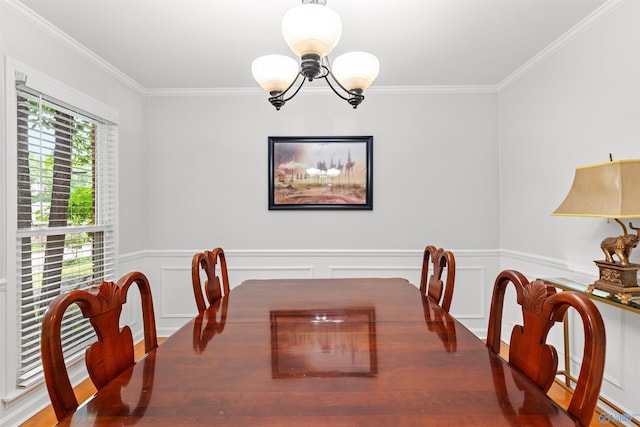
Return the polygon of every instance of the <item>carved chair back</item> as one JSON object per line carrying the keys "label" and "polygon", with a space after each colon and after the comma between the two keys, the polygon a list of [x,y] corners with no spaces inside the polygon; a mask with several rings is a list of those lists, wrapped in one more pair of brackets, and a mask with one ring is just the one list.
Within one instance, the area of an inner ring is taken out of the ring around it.
{"label": "carved chair back", "polygon": [[122,277],[117,283],[105,282],[86,291],[76,290],[60,295],[51,302],[43,318],[42,326],[41,351],[45,381],[57,419],[60,420],[77,409],[78,403],[70,382],[63,354],[61,335],[61,325],[66,309],[73,304],[77,304],[84,318],[88,318],[96,333],[97,339],[86,351],[85,360],[89,376],[98,390],[134,363],[134,344],[131,330],[127,325],[120,329],[120,317],[122,306],[126,303],[128,290],[133,283],[137,284],[141,295],[145,348],[146,353],[158,346],[152,298],[149,283],[145,275],[139,272],[132,272]]}
{"label": "carved chair back", "polygon": [[522,307],[523,325],[516,325],[512,331],[509,346],[509,363],[516,367],[546,392],[551,386],[557,373],[558,359],[556,348],[546,343],[549,330],[557,322],[562,321],[568,309],[572,306],[580,316],[583,323],[584,337],[584,346],[582,364],[574,393],[567,411],[578,419],[581,425],[588,425],[593,415],[603,378],[605,357],[606,337],[603,319],[593,302],[586,296],[577,292],[569,291],[556,293],[556,289],[539,280],[530,282],[520,273],[513,270],[505,270],[499,274],[494,284],[487,336],[487,346],[493,351],[499,354],[500,350],[502,317],[505,291],[508,284],[512,282],[515,287],[518,304]]}
{"label": "carved chair back", "polygon": [[[455,275],[456,269],[455,262],[455,258],[452,252],[431,245],[427,245],[424,250],[421,275],[420,290],[422,295],[427,295],[442,307],[447,312],[449,312],[452,300],[455,282]],[[442,279],[442,275],[446,268],[446,285]],[[429,275],[430,263],[433,267],[433,273]]]}
{"label": "carved chair back", "polygon": [[[205,311],[207,307],[224,295],[228,295],[230,291],[226,260],[223,249],[218,247],[211,251],[206,250],[202,252],[195,254],[192,260],[192,284],[196,303],[199,313]],[[219,260],[222,279],[221,281],[217,274],[217,264]],[[204,271],[206,278],[203,285],[201,278],[201,271]]]}

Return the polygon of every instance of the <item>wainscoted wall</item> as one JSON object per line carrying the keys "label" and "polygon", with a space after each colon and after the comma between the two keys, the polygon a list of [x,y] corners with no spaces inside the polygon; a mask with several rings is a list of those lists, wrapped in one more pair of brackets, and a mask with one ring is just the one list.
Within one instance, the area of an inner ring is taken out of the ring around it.
{"label": "wainscoted wall", "polygon": [[[231,287],[239,285],[243,280],[260,278],[381,277],[403,277],[415,284],[419,283],[422,252],[418,250],[341,250],[337,251],[321,250],[294,251],[226,250]],[[563,277],[588,283],[595,279],[595,270],[586,265],[568,266],[551,259],[516,252],[492,250],[455,250],[458,275],[451,313],[480,338],[485,338],[492,288],[495,277],[502,269],[516,269],[531,279],[546,277]],[[135,270],[143,271],[149,278],[153,292],[159,336],[168,336],[194,316],[196,311],[191,288],[190,267],[194,250],[138,252],[127,254],[120,258],[119,267],[120,274]],[[638,411],[636,398],[639,392],[640,373],[635,367],[640,346],[636,338],[640,332],[640,315],[608,305],[597,303],[607,327],[607,359],[602,394],[630,414]],[[48,400],[44,387],[39,386],[15,399],[5,399],[5,409],[14,408],[10,416],[2,421],[15,426],[17,420],[47,404]],[[579,320],[570,315],[570,337],[572,373],[578,372],[582,351],[582,327]],[[503,340],[508,341],[510,332],[514,325],[521,322],[521,314],[514,308],[515,294],[509,289],[507,293],[503,326]],[[126,312],[133,324],[137,339],[141,339],[137,292],[131,291]],[[562,328],[558,326],[553,330],[549,340],[558,349],[561,366],[564,358]],[[0,303],[6,304],[8,286],[0,280]],[[72,371],[77,380],[87,375],[79,364]]]}
{"label": "wainscoted wall", "polygon": [[[225,250],[232,289],[247,279],[288,278],[366,277],[402,277],[419,286],[422,251],[416,250]],[[485,338],[493,283],[498,273],[505,269],[516,269],[532,280],[538,278],[562,277],[584,283],[595,281],[597,270],[589,265],[571,265],[552,259],[513,251],[483,250],[453,250],[456,255],[457,271],[455,292],[451,312],[458,319],[478,337]],[[121,258],[119,268],[122,273],[141,268],[149,278],[153,291],[159,336],[168,336],[194,316],[196,312],[191,286],[191,259],[196,250],[152,251],[127,255]],[[606,304],[596,303],[605,320],[607,336],[607,357],[602,395],[630,414],[638,412],[636,396],[640,393],[640,371],[636,370],[637,355],[640,349],[637,337],[640,332],[640,315]],[[569,341],[573,375],[578,374],[582,356],[583,336],[581,319],[569,311]],[[508,343],[512,328],[517,324],[522,324],[522,317],[515,303],[515,292],[508,288],[505,304],[502,339]],[[557,348],[561,367],[564,359],[562,326],[558,324],[551,332],[549,341]]]}
{"label": "wainscoted wall", "polygon": [[[231,287],[238,286],[242,281],[250,279],[288,278],[365,277],[402,277],[419,287],[422,258],[422,250],[225,250]],[[156,321],[159,335],[168,336],[194,316],[196,312],[191,285],[191,260],[197,249],[174,251],[148,251],[143,254],[128,255],[121,258],[119,269],[122,273],[140,268],[147,274],[152,286],[156,311]],[[489,250],[457,250],[455,254],[457,270],[455,295],[451,311],[459,319],[475,334],[482,337],[486,336],[487,316],[493,281],[498,272],[499,252]]]}

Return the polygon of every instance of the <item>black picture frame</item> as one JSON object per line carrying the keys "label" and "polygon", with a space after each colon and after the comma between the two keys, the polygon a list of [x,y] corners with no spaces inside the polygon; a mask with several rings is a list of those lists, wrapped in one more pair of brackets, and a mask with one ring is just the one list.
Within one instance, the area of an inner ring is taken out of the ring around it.
{"label": "black picture frame", "polygon": [[373,136],[310,137],[278,136],[268,136],[268,210],[373,210]]}

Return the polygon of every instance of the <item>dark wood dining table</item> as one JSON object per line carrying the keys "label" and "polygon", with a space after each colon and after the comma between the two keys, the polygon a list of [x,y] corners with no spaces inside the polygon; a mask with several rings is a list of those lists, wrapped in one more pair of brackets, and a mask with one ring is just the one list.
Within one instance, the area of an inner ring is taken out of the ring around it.
{"label": "dark wood dining table", "polygon": [[232,289],[231,293],[186,324],[154,350],[103,388],[59,425],[214,426],[367,426],[527,426],[577,425],[576,420],[549,398],[531,381],[486,347],[481,340],[407,281],[399,278],[359,278],[351,279],[249,280]]}

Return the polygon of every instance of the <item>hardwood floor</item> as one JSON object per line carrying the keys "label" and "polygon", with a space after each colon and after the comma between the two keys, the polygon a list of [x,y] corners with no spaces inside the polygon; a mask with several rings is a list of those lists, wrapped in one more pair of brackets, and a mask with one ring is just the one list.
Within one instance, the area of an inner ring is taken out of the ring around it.
{"label": "hardwood floor", "polygon": [[[21,427],[35,427],[52,426],[56,424],[56,419],[55,414],[51,406],[49,406],[41,411],[21,425]],[[554,383],[548,393],[548,396],[555,401],[561,406],[566,409],[571,399],[571,393],[559,384]],[[76,387],[75,390],[78,401],[82,402],[92,396],[96,391],[91,381],[87,379]],[[137,361],[144,353],[144,343],[141,342],[136,345],[136,352],[135,357]],[[599,421],[599,414],[597,409],[590,424],[590,427],[603,426]],[[508,353],[508,346],[503,343],[501,350],[501,354],[506,360]],[[615,426],[620,424],[610,421],[609,425]],[[158,338],[160,344],[165,338]]]}

